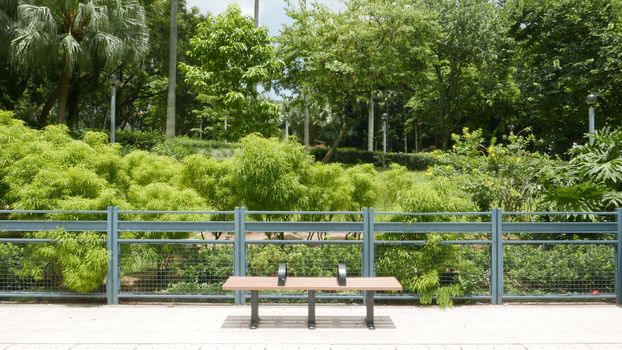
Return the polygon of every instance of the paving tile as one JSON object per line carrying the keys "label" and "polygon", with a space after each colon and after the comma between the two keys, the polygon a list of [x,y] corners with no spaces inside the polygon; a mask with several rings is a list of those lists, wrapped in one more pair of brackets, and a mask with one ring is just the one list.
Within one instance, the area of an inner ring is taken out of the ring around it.
{"label": "paving tile", "polygon": [[567,343],[565,344],[523,344],[527,350],[590,350],[589,346],[585,344],[573,344]]}
{"label": "paving tile", "polygon": [[461,345],[460,348],[462,350],[525,350],[525,347],[521,345],[517,344],[484,344],[478,345],[472,344],[474,345]]}
{"label": "paving tile", "polygon": [[450,344],[454,343],[453,339],[448,332],[431,331],[427,331],[423,332],[415,329],[408,333],[403,333],[401,332],[392,336],[393,344],[417,344],[430,345],[434,344],[441,345]]}
{"label": "paving tile", "polygon": [[75,344],[15,344],[8,347],[7,350],[68,350],[72,348]]}
{"label": "paving tile", "polygon": [[622,350],[622,343],[617,343],[619,344],[588,344],[589,348],[593,350]]}
{"label": "paving tile", "polygon": [[228,345],[218,344],[215,345],[209,344],[205,345],[201,345],[201,350],[265,350],[265,345],[253,344],[255,345],[247,344]]}
{"label": "paving tile", "polygon": [[71,350],[133,350],[137,348],[138,344],[78,344],[71,348]]}
{"label": "paving tile", "polygon": [[394,350],[396,349],[395,345],[385,344],[370,344],[366,345],[358,344],[340,344],[336,345],[331,345],[331,350]]}
{"label": "paving tile", "polygon": [[11,342],[25,344],[74,344],[78,342],[82,335],[77,332],[71,331],[39,331],[30,329],[30,331],[15,333],[15,336]]}
{"label": "paving tile", "polygon": [[331,346],[328,344],[321,344],[323,345],[315,344],[307,344],[299,345],[285,344],[287,345],[279,344],[280,345],[274,344],[266,344],[265,350],[331,350]]}
{"label": "paving tile", "polygon": [[206,335],[205,332],[194,331],[190,332],[184,331],[173,332],[169,331],[153,331],[147,333],[145,337],[142,339],[142,343],[169,344],[185,344],[183,343],[191,344],[202,343],[205,339]]}
{"label": "paving tile", "polygon": [[572,332],[572,337],[577,340],[578,343],[592,343],[596,344],[603,343],[617,343],[622,341],[622,329],[618,331],[576,331]]}
{"label": "paving tile", "polygon": [[3,350],[9,347],[11,344],[4,344],[0,343],[0,350]]}
{"label": "paving tile", "polygon": [[566,332],[558,330],[554,331],[535,331],[533,330],[528,332],[526,331],[514,331],[509,334],[517,343],[524,344],[554,344],[575,343],[578,341],[573,337],[571,332]]}
{"label": "paving tile", "polygon": [[122,332],[108,331],[102,332],[93,331],[89,332],[81,332],[81,337],[78,342],[82,344],[139,344],[143,342],[146,334],[145,332]]}
{"label": "paving tile", "polygon": [[178,344],[172,343],[174,344],[142,344],[137,346],[134,350],[200,350],[201,346],[197,344],[182,344],[176,343]]}
{"label": "paving tile", "polygon": [[461,350],[461,347],[458,345],[442,345],[438,344],[436,345],[396,345],[396,350]]}
{"label": "paving tile", "polygon": [[450,336],[453,340],[454,345],[455,344],[516,344],[510,332],[495,331],[481,332],[451,332]]}

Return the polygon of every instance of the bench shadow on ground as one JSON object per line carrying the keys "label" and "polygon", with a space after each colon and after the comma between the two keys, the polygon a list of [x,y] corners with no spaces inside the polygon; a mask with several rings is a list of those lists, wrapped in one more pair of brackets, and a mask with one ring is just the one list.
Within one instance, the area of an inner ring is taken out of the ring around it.
{"label": "bench shadow on ground", "polygon": [[[358,316],[316,316],[316,329],[367,329],[364,317]],[[283,328],[302,329],[307,328],[307,316],[261,316],[259,322],[258,328]],[[249,328],[250,316],[227,316],[221,328]],[[396,329],[395,325],[390,316],[378,316],[374,318],[375,329]]]}

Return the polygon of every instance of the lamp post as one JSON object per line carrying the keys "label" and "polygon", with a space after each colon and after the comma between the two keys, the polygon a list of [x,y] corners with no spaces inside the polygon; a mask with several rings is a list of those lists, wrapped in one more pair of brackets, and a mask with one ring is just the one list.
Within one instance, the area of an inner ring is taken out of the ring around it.
{"label": "lamp post", "polygon": [[589,144],[593,144],[594,140],[593,136],[595,132],[595,117],[594,104],[597,102],[598,98],[596,94],[590,93],[590,94],[586,96],[585,100],[586,102],[589,106],[589,134],[590,132],[589,140]]}
{"label": "lamp post", "polygon": [[110,82],[112,86],[111,101],[111,105],[110,126],[110,142],[111,144],[115,143],[116,118],[116,87],[119,82],[117,75],[113,73],[109,78],[109,82]]}
{"label": "lamp post", "polygon": [[387,113],[383,113],[382,115],[383,127],[383,151],[386,155],[387,151],[387,143],[388,123],[388,115]]}

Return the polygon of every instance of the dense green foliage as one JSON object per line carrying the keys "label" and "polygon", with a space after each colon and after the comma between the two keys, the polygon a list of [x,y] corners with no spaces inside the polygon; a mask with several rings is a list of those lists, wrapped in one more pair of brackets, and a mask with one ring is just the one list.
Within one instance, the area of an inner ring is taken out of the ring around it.
{"label": "dense green foliage", "polygon": [[[391,164],[398,164],[403,166],[410,170],[415,171],[425,170],[434,164],[437,160],[435,156],[425,153],[386,153],[375,151],[371,152],[350,148],[341,148],[336,150],[330,162],[337,162],[343,164],[361,164],[368,163],[380,168],[386,167]],[[316,160],[321,161],[325,156],[328,151],[326,148],[321,148],[317,147],[311,149],[310,153],[314,156]]]}
{"label": "dense green foliage", "polygon": [[[205,107],[197,112],[198,116],[205,119],[210,126],[208,134],[211,139],[220,136],[226,139],[237,139],[253,131],[261,132],[267,136],[275,132],[275,121],[278,116],[278,106],[259,95],[257,88],[260,84],[265,89],[269,89],[271,82],[279,68],[266,28],[256,28],[251,18],[242,16],[240,8],[234,5],[218,16],[208,16],[197,28],[197,32],[190,42],[189,56],[197,61],[195,65],[181,64],[180,66],[185,75],[185,79],[196,92],[198,99]],[[228,123],[229,128],[226,127],[224,123]]]}
{"label": "dense green foliage", "polygon": [[[618,203],[608,201],[619,193],[620,131],[599,131],[593,145],[579,146],[570,151],[571,161],[567,163],[542,156],[533,149],[539,142],[527,132],[487,142],[479,130],[454,136],[454,152],[433,152],[434,165],[425,172],[412,173],[404,166],[392,164],[380,172],[371,164],[360,164],[346,168],[342,165],[317,163],[298,143],[265,138],[255,135],[245,136],[228,157],[221,158],[189,151],[173,151],[174,157],[141,150],[124,150],[118,145],[109,145],[104,133],[86,132],[80,140],[73,139],[65,126],[49,126],[41,130],[28,128],[8,112],[0,112],[0,195],[3,207],[19,209],[103,209],[112,204],[124,209],[177,210],[231,209],[236,206],[265,210],[309,210],[324,211],[359,210],[364,207],[401,212],[444,212],[485,210],[500,206],[508,210],[570,209],[559,195],[562,188],[569,192],[582,187],[589,190],[574,193],[577,203],[596,203],[591,209],[607,210]],[[378,275],[395,275],[409,291],[419,293],[422,302],[449,305],[453,296],[486,293],[489,259],[488,250],[478,247],[460,247],[442,244],[442,240],[480,237],[455,234],[410,234],[384,233],[378,240],[426,240],[423,246],[379,246],[375,254]],[[59,230],[51,233],[30,233],[29,237],[55,239],[54,243],[24,246],[0,245],[0,261],[9,263],[3,271],[14,290],[58,285],[67,290],[89,292],[98,290],[104,282],[108,258],[99,233],[69,233]],[[221,293],[220,284],[231,272],[231,249],[206,246],[143,245],[123,248],[122,271],[128,290],[168,293]],[[577,283],[585,283],[582,292],[606,288],[612,268],[609,250],[558,247],[554,249],[525,248],[508,251],[509,287],[516,292],[552,292],[577,289]],[[296,275],[328,275],[337,261],[346,262],[354,275],[360,264],[360,246],[349,247],[263,246],[249,250],[249,270],[261,275],[272,275],[278,261],[287,261]],[[391,221],[468,221],[468,217],[428,216],[392,216]],[[203,215],[152,215],[133,215],[135,220],[205,220]],[[143,232],[122,234],[128,238],[187,238],[189,233]],[[334,220],[335,215],[317,215],[282,218],[286,220]],[[574,258],[550,260],[550,256],[568,254],[584,259],[580,269],[573,269]],[[552,286],[538,285],[530,271],[540,269]],[[73,214],[47,214],[48,218],[79,219]],[[326,233],[308,233],[308,239],[331,239]],[[249,220],[274,220],[270,216],[254,215]],[[599,270],[593,270],[593,262],[603,263]],[[574,281],[570,287],[563,287],[564,281]],[[562,180],[576,185],[562,187]],[[563,262],[563,274],[555,272]],[[207,220],[224,220],[220,215]],[[285,232],[275,235],[282,240]]]}
{"label": "dense green foliage", "polygon": [[[381,115],[388,115],[388,150],[450,149],[453,134],[465,127],[482,130],[486,139],[529,127],[548,153],[562,154],[574,143],[582,143],[587,126],[585,96],[592,91],[600,97],[596,106],[598,127],[617,125],[622,117],[619,94],[622,84],[619,72],[622,66],[622,3],[618,0],[591,1],[587,0],[513,0],[493,2],[485,0],[342,0],[342,10],[302,1],[285,1],[286,13],[292,19],[271,39],[265,27],[257,27],[234,6],[219,14],[201,15],[198,9],[187,10],[184,0],[179,0],[176,22],[179,70],[176,89],[177,135],[195,135],[198,130],[212,141],[237,140],[253,131],[273,136],[285,118],[290,121],[291,132],[301,139],[306,129],[311,144],[328,144],[363,149],[370,141],[375,149],[381,148]],[[64,119],[78,135],[83,128],[107,129],[110,97],[108,78],[114,72],[120,79],[116,106],[118,127],[163,132],[165,119],[171,3],[167,0],[89,0],[64,3],[25,0],[0,2],[0,108],[15,110],[19,118],[38,126]],[[285,101],[270,101],[276,94]],[[61,23],[62,15],[72,20]],[[52,50],[59,54],[38,54]]]}
{"label": "dense green foliage", "polygon": [[[219,15],[201,15],[198,9],[187,10],[183,0],[178,1],[179,14],[172,19],[169,0],[0,0],[0,110],[0,129],[0,207],[14,209],[102,209],[112,205],[125,209],[180,210],[229,210],[236,206],[262,210],[341,211],[373,207],[379,210],[416,212],[505,210],[510,211],[609,211],[622,206],[622,131],[612,128],[622,121],[622,2],[618,0],[504,0],[343,0],[340,12],[316,3],[286,1],[290,20],[273,39],[234,5]],[[384,240],[425,240],[424,246],[382,246],[377,250],[378,274],[396,275],[408,290],[420,294],[422,302],[449,305],[453,296],[486,292],[488,251],[480,247],[461,248],[442,244],[442,240],[466,238],[456,234],[386,234]],[[77,292],[96,292],[104,282],[107,260],[99,234],[57,232],[25,234],[29,237],[55,239],[55,243],[35,245],[0,244],[0,267],[15,290],[56,286]],[[604,247],[562,246],[552,247],[512,246],[507,252],[509,292],[567,293],[581,280],[583,293],[598,292],[612,274],[611,251]],[[121,265],[128,280],[126,288],[141,290],[145,273],[155,276],[158,293],[219,293],[221,279],[231,274],[230,249],[213,246],[174,247],[161,245],[130,247]],[[276,261],[287,260],[294,275],[325,275],[337,261],[346,261],[356,274],[361,255],[359,247],[264,246],[249,250],[249,269],[260,275],[272,274]],[[164,140],[168,68],[170,23],[177,24],[179,74],[176,92],[176,139]],[[116,106],[119,144],[110,145],[104,132],[109,127],[110,76],[118,76]],[[590,92],[598,94],[595,144],[585,144],[587,106],[583,98]],[[406,153],[378,153],[359,149],[380,147],[380,114],[387,123],[388,150]],[[135,215],[137,220],[206,220],[198,215]],[[192,233],[128,232],[127,237],[186,238]],[[391,216],[396,221],[468,220],[437,216]],[[261,137],[275,135],[285,119],[295,136],[283,141]],[[283,220],[336,220],[334,215],[283,216]],[[555,220],[600,220],[596,215],[565,215]],[[294,141],[302,135],[310,135],[311,151]],[[79,219],[62,212],[45,218]],[[557,288],[544,287],[537,280],[555,281]],[[250,220],[274,220],[266,215],[253,215]],[[556,238],[583,239],[561,233]],[[552,220],[535,214],[532,220]],[[268,233],[284,239],[285,232]],[[276,94],[285,101],[269,100]],[[223,220],[216,214],[207,220]]]}
{"label": "dense green foliage", "polygon": [[[418,0],[394,3],[383,0],[346,0],[343,12],[333,12],[324,6],[290,6],[289,13],[294,22],[283,29],[278,39],[281,56],[287,68],[281,81],[284,86],[297,92],[289,115],[302,115],[305,108],[321,105],[321,109],[311,108],[311,136],[319,143],[334,143],[338,140],[345,145],[363,148],[366,134],[374,134],[376,148],[380,147],[380,113],[389,116],[389,150],[437,148],[448,149],[451,145],[451,135],[465,127],[482,130],[487,139],[530,127],[538,138],[543,139],[547,152],[561,153],[574,142],[580,142],[587,127],[587,107],[583,99],[591,90],[600,96],[597,106],[597,126],[614,125],[621,118],[619,102],[622,28],[621,3],[617,0],[596,2],[583,0],[509,1],[492,2],[483,0]],[[370,92],[375,91],[376,127],[367,131]],[[387,28],[397,35],[382,35]]]}

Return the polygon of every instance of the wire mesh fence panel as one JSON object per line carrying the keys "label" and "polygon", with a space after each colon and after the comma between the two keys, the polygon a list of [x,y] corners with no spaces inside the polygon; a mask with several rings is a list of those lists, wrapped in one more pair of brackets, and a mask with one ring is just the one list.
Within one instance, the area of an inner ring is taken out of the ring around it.
{"label": "wire mesh fence panel", "polygon": [[[96,234],[90,233],[73,233],[65,235],[62,239],[51,242],[41,242],[31,243],[27,241],[0,243],[0,292],[57,293],[75,293],[79,294],[104,293],[106,289],[106,280],[108,257],[105,241],[98,240]],[[90,238],[80,239],[81,235],[90,235]]]}
{"label": "wire mesh fence panel", "polygon": [[215,295],[229,295],[233,292],[222,290],[222,285],[228,277],[233,274],[233,248],[231,244],[210,244],[158,243],[154,244],[132,243],[120,243],[120,292],[129,294],[180,295],[194,295],[198,296]]}
{"label": "wire mesh fence panel", "polygon": [[[276,278],[279,263],[287,263],[288,276],[315,277],[337,277],[337,270],[339,262],[346,264],[347,276],[362,276],[362,245],[353,239],[351,244],[333,244],[316,241],[312,244],[277,244],[247,244],[247,275],[254,276],[272,276]],[[265,293],[272,294],[306,295],[306,291],[268,291]],[[353,294],[351,292],[335,294]]]}
{"label": "wire mesh fence panel", "polygon": [[395,276],[404,288],[402,293],[392,293],[392,295],[401,295],[418,294],[423,286],[436,283],[438,287],[445,287],[454,286],[460,296],[485,295],[490,295],[490,245],[439,245],[434,247],[423,245],[392,243],[385,243],[376,245],[375,256],[375,266],[376,276]]}
{"label": "wire mesh fence panel", "polygon": [[615,293],[615,246],[610,245],[548,244],[521,244],[519,245],[506,245],[504,249],[504,286],[506,295],[594,295]]}
{"label": "wire mesh fence panel", "polygon": [[348,276],[361,276],[362,256],[362,247],[358,244],[280,244],[248,244],[247,257],[247,274],[254,276],[276,276],[279,263],[287,263],[289,276],[337,277],[337,264],[345,262]]}

